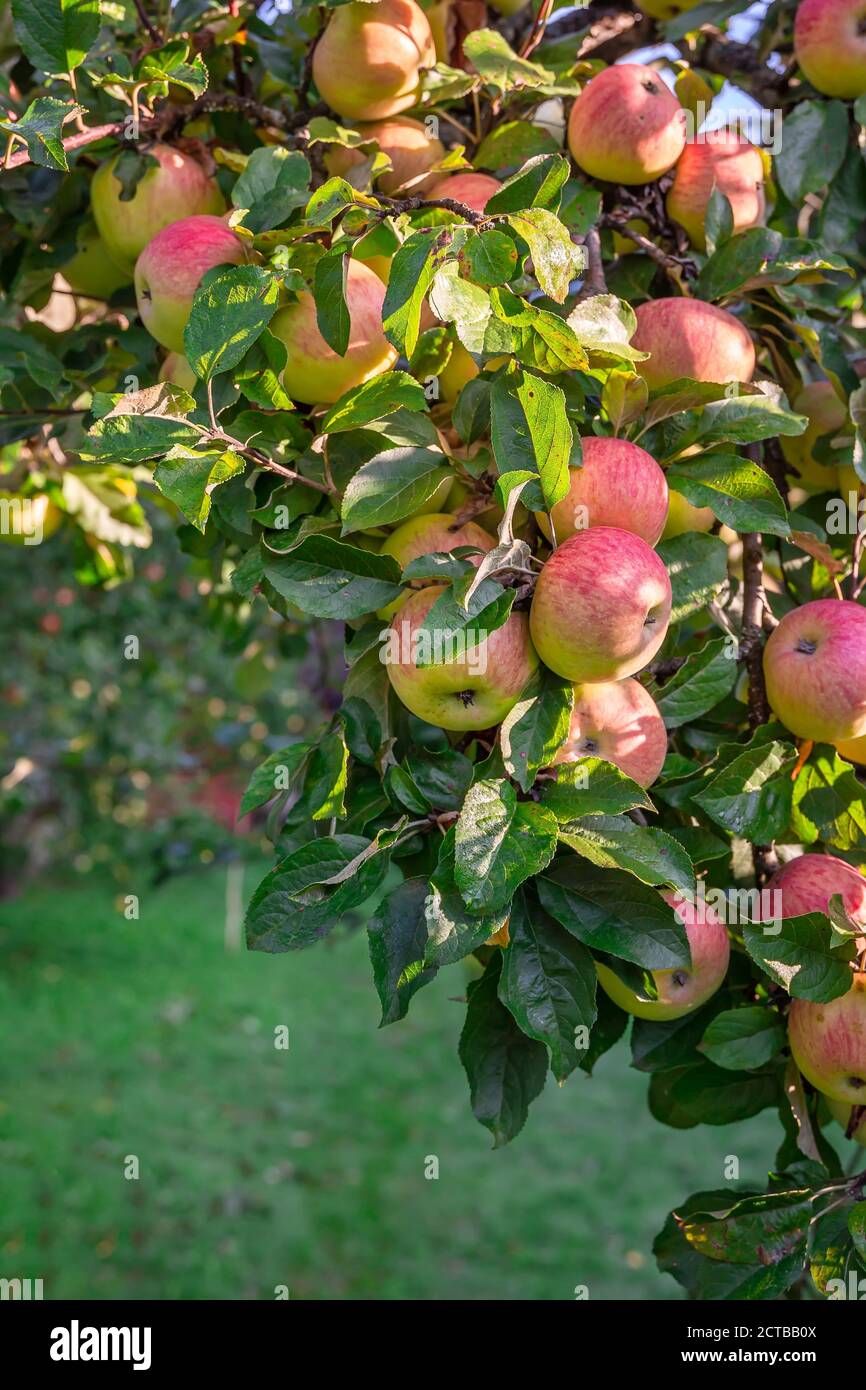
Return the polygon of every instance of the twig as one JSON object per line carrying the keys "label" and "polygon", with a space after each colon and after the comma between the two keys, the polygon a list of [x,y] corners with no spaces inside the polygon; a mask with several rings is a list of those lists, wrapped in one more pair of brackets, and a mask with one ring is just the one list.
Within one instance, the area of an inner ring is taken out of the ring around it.
{"label": "twig", "polygon": [[553,8],[553,0],[542,0],[541,4],[530,32],[519,49],[519,57],[528,58],[542,40],[549,19]]}
{"label": "twig", "polygon": [[144,8],[142,0],[134,0],[135,8],[139,18],[140,22],[146,31],[151,41],[155,44],[161,44],[162,40],[158,31],[149,18]]}
{"label": "twig", "polygon": [[581,290],[577,295],[575,302],[579,303],[585,299],[608,292],[604,269],[599,232],[595,227],[586,233],[584,241],[587,253],[587,270]]}
{"label": "twig", "polygon": [[[390,216],[394,214],[434,208],[444,209],[462,217],[476,227],[486,224],[491,220],[487,215],[477,212],[465,204],[451,198],[425,199],[419,196],[414,196],[398,199],[378,194],[379,201],[388,205],[377,214]],[[376,210],[370,210],[375,214]]]}
{"label": "twig", "polygon": [[670,274],[674,270],[682,271],[682,276],[675,276],[677,282],[685,291],[686,287],[682,277],[695,278],[698,272],[695,262],[689,257],[666,252],[649,238],[627,225],[629,214],[621,212],[613,212],[602,215],[601,224],[613,228],[621,235],[630,240],[648,256]]}

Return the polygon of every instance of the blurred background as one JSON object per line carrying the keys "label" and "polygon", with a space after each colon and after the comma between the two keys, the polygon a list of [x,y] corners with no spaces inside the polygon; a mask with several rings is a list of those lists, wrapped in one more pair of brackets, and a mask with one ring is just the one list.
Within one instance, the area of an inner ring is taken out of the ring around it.
{"label": "blurred background", "polygon": [[309,654],[293,627],[236,600],[201,557],[179,550],[173,524],[155,513],[153,544],[123,581],[84,590],[74,581],[76,567],[92,563],[62,531],[38,548],[38,566],[22,548],[0,546],[3,731],[0,764],[4,824],[0,924],[0,1278],[42,1278],[45,1298],[273,1298],[279,1285],[299,1299],[571,1299],[576,1285],[588,1285],[591,1298],[679,1298],[677,1285],[656,1272],[650,1246],[668,1211],[693,1190],[718,1186],[728,1155],[739,1158],[742,1179],[761,1182],[775,1152],[774,1118],[684,1135],[657,1125],[646,1107],[646,1077],[630,1069],[624,1042],[603,1059],[591,1080],[578,1073],[560,1090],[550,1081],[525,1134],[497,1153],[472,1116],[456,1050],[467,974],[455,966],[415,998],[407,1020],[380,1031],[363,921],[349,921],[310,951],[275,957],[247,953],[241,944],[242,906],[269,865],[261,826],[234,822],[248,771],[270,751],[306,735],[331,714],[340,680],[335,634],[317,633]]}

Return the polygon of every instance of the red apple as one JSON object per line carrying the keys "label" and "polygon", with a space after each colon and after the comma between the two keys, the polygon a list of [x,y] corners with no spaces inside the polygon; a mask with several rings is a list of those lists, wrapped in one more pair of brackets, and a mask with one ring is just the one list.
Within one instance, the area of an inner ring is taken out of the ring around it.
{"label": "red apple", "polygon": [[801,68],[809,82],[822,94],[852,100],[866,93],[866,0],[803,0],[796,12],[794,35],[795,52]]}
{"label": "red apple", "polygon": [[568,142],[571,153],[579,167],[594,178],[619,184],[638,185],[658,179],[677,162],[685,145],[685,114],[677,98],[654,69],[640,64],[625,63],[609,66],[593,77],[574,102],[568,122]]}
{"label": "red apple", "polygon": [[543,662],[562,677],[577,683],[619,680],[635,673],[650,661],[664,641],[670,618],[672,595],[670,580],[662,560],[640,537],[618,528],[598,527],[576,533],[553,553],[538,578],[529,619],[533,641]]}
{"label": "red apple", "polygon": [[[357,131],[366,139],[375,140],[380,151],[388,156],[392,165],[392,171],[379,175],[377,182],[385,194],[392,194],[405,185],[409,185],[407,191],[414,195],[422,195],[438,178],[427,172],[445,157],[445,148],[437,138],[431,136],[423,123],[408,117],[401,116],[378,122],[358,124]],[[353,167],[363,163],[367,156],[360,150],[334,144],[325,156],[325,165],[329,174],[343,176]]]}
{"label": "red apple", "polygon": [[670,217],[685,229],[693,246],[702,251],[706,251],[705,217],[714,187],[727,197],[732,207],[735,232],[762,224],[766,211],[763,158],[758,149],[734,131],[723,129],[700,134],[697,139],[687,144],[677,164],[674,181],[667,195],[667,210]]}
{"label": "red apple", "polygon": [[446,176],[438,180],[428,191],[426,196],[431,199],[450,198],[467,206],[477,213],[484,213],[487,202],[502,186],[499,181],[489,175],[472,171],[466,171]]}
{"label": "red apple", "polygon": [[390,117],[415,105],[419,98],[420,70],[435,66],[436,56],[432,33],[425,12],[412,0],[354,0],[333,10],[324,33],[314,49],[312,67],[314,81],[324,101],[347,120],[371,121]]}
{"label": "red apple", "polygon": [[427,644],[417,631],[426,615],[444,591],[440,586],[431,586],[409,597],[393,620],[382,655],[391,684],[402,703],[416,716],[437,727],[457,731],[483,730],[499,723],[510,712],[539,664],[530,640],[526,614],[513,612],[504,625],[491,633],[479,646],[466,648],[459,640],[451,649],[454,658],[437,665],[419,667],[416,663],[426,645],[432,655],[436,650],[436,640],[444,642],[444,634]]}
{"label": "red apple", "polygon": [[346,355],[340,356],[325,341],[318,328],[315,303],[311,293],[301,291],[296,301],[279,310],[271,321],[270,330],[286,346],[288,357],[282,377],[286,391],[296,401],[308,404],[332,403],[350,389],[388,370],[398,355],[385,336],[382,327],[382,308],[386,289],[381,279],[363,262],[351,259],[348,264],[346,294],[350,317],[350,337]]}
{"label": "red apple", "polygon": [[97,169],[91,184],[91,208],[98,231],[112,260],[131,277],[138,257],[145,247],[160,230],[176,221],[196,215],[222,213],[225,205],[217,183],[194,158],[165,144],[154,144],[145,151],[157,160],[158,167],[149,167],[138,183],[131,200],[122,200],[123,185],[113,174],[119,155],[112,156]]}
{"label": "red apple", "polygon": [[[651,546],[655,546],[662,534],[668,514],[668,488],[664,472],[650,454],[635,444],[611,437],[588,436],[582,440],[582,467],[571,468],[569,493],[551,509],[556,542],[561,543],[583,528],[598,526],[616,527],[639,535]],[[540,528],[547,538],[551,538],[550,520],[546,512],[535,513]]]}
{"label": "red apple", "polygon": [[866,925],[866,879],[853,866],[831,855],[815,853],[802,855],[786,863],[768,882],[766,891],[780,894],[780,912],[776,912],[775,900],[773,900],[773,915],[785,919],[815,912],[827,914],[831,897],[841,896],[848,914],[857,925]]}
{"label": "red apple", "polygon": [[834,599],[813,601],[786,614],[768,640],[764,654],[764,671],[769,702],[776,716],[799,738],[825,742],[856,739],[866,734],[866,608],[852,601]]}
{"label": "red apple", "polygon": [[141,252],[135,267],[135,290],[140,316],[146,328],[160,344],[174,352],[183,353],[185,328],[188,321],[194,294],[204,274],[215,266],[242,263],[245,259],[244,244],[221,218],[203,215],[186,218],[172,223],[157,234]]}
{"label": "red apple", "polygon": [[715,994],[725,978],[729,962],[730,948],[727,930],[714,910],[705,903],[699,908],[679,894],[666,892],[661,895],[675,911],[687,934],[692,958],[692,966],[652,972],[658,996],[656,1000],[642,999],[633,991],[608,967],[596,960],[597,979],[605,992],[620,1008],[639,1018],[656,1021],[674,1020],[694,1011]]}
{"label": "red apple", "polygon": [[[482,555],[495,548],[496,540],[474,522],[469,521],[457,526],[453,514],[429,512],[410,518],[396,527],[381,546],[381,553],[391,555],[403,568],[414,559],[438,552],[450,552],[462,546],[473,546],[481,553],[468,557],[474,565],[480,564]],[[402,605],[405,600],[399,598],[376,614],[382,618],[390,618]],[[446,497],[453,484],[450,478],[445,481]]]}
{"label": "red apple", "polygon": [[667,753],[667,733],[661,713],[651,695],[636,679],[575,686],[574,703],[568,737],[553,759],[554,765],[577,761],[588,756],[599,757],[612,763],[640,786],[647,787],[658,778]]}
{"label": "red apple", "polygon": [[866,1104],[866,973],[853,975],[851,988],[846,994],[827,1003],[816,1003],[794,998],[788,1017],[789,1039],[792,1055],[800,1070],[816,1089],[833,1100],[854,1105]]}
{"label": "red apple", "polygon": [[644,302],[636,310],[638,325],[631,346],[650,354],[649,359],[637,363],[636,368],[643,375],[651,389],[659,389],[681,378],[689,378],[702,382],[750,382],[756,363],[755,347],[746,328],[730,313],[702,300],[674,297]]}

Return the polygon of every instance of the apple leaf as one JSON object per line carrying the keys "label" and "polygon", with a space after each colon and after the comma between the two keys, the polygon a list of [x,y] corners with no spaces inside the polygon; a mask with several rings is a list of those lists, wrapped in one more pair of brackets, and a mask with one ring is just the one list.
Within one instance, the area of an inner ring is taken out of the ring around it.
{"label": "apple leaf", "polygon": [[519,890],[514,900],[509,921],[509,944],[504,952],[498,990],[498,998],[508,1008],[524,1034],[546,1045],[550,1054],[550,1067],[557,1080],[563,1082],[579,1063],[580,1055],[574,1044],[580,1028],[591,1030],[596,1018],[595,1002],[597,982],[595,966],[590,952]]}
{"label": "apple leaf", "polygon": [[601,869],[576,856],[559,860],[539,876],[538,891],[542,906],[579,940],[593,951],[610,955],[649,971],[674,969],[692,964],[685,928],[659,892],[645,885],[629,874],[617,869]]}
{"label": "apple leaf", "polygon": [[349,390],[328,410],[319,427],[322,434],[337,433],[359,428],[388,416],[399,410],[421,411],[427,408],[423,387],[411,376],[404,372],[395,370],[388,372]]}
{"label": "apple leaf", "polygon": [[409,446],[387,449],[361,466],[350,480],[343,495],[341,511],[343,535],[400,521],[422,510],[451,472],[441,451],[434,448]]}
{"label": "apple leaf", "polygon": [[484,289],[506,283],[515,276],[518,266],[518,256],[513,240],[502,231],[490,230],[475,235],[468,240],[460,258],[471,281]]}
{"label": "apple leaf", "polygon": [[559,831],[561,841],[600,868],[621,868],[647,884],[675,888],[692,898],[695,893],[695,871],[687,853],[674,838],[658,828],[638,825],[627,816],[604,816],[592,815],[565,824]]}
{"label": "apple leaf", "polygon": [[493,911],[507,903],[520,884],[546,867],[556,851],[557,825],[551,813],[535,803],[518,801],[514,788],[504,779],[488,778],[476,782],[468,793],[455,828],[455,881],[467,905],[477,911]]}
{"label": "apple leaf", "polygon": [[567,736],[573,703],[573,686],[541,666],[534,674],[517,703],[502,723],[500,737],[505,768],[525,793],[530,789],[540,768],[548,766]]}
{"label": "apple leaf", "polygon": [[386,897],[367,927],[368,944],[374,982],[382,1008],[380,1027],[405,1017],[413,994],[434,978],[437,968],[424,964],[427,935],[427,923],[425,911],[429,888],[426,878],[418,877],[405,880]]}
{"label": "apple leaf", "polygon": [[689,655],[685,663],[656,695],[656,702],[668,729],[678,728],[699,718],[711,710],[732,692],[737,682],[738,668],[732,645],[725,637],[710,641],[700,650]]}
{"label": "apple leaf", "polygon": [[541,804],[551,811],[559,822],[566,823],[586,816],[617,815],[638,808],[651,811],[655,809],[648,794],[612,763],[600,758],[584,757],[577,761],[557,765],[555,780],[547,783],[542,789]]}
{"label": "apple leaf", "polygon": [[789,744],[775,741],[765,742],[757,741],[728,763],[704,788],[693,795],[692,800],[706,812],[714,822],[734,834],[758,844],[770,844],[785,831],[791,815],[793,788],[790,773],[796,761],[796,750]]}
{"label": "apple leaf", "polygon": [[436,272],[452,251],[456,254],[464,243],[459,228],[439,227],[415,232],[404,241],[393,257],[382,310],[382,317],[385,334],[394,346],[404,355],[411,356],[418,341],[422,306]]}
{"label": "apple leaf", "polygon": [[429,897],[426,909],[428,932],[425,960],[436,965],[451,964],[466,957],[503,928],[509,918],[510,902],[492,911],[473,912],[466,904],[455,882],[455,828],[451,826],[441,843],[437,865],[431,876]]}
{"label": "apple leaf", "polygon": [[239,820],[251,811],[265,804],[276,796],[290,789],[314,747],[307,743],[295,743],[270,754],[253,772],[243,796],[238,813]]}
{"label": "apple leaf", "polygon": [[845,944],[838,946],[828,919],[821,912],[772,922],[744,926],[743,935],[747,952],[766,974],[794,997],[817,1003],[827,1003],[845,994],[851,987],[851,968],[846,956],[850,954],[850,947]]}
{"label": "apple leaf", "polygon": [[853,769],[834,748],[820,744],[812,753],[794,784],[792,819],[792,828],[803,843],[811,845],[821,841],[828,846],[845,851],[861,849],[866,841],[866,807],[862,785]]}
{"label": "apple leaf", "polygon": [[320,257],[315,266],[314,293],[318,330],[325,341],[339,356],[345,356],[349,344],[351,321],[346,296],[348,256],[338,242],[338,246]]}
{"label": "apple leaf", "polygon": [[439,664],[448,659],[450,651],[455,650],[459,640],[466,652],[476,648],[508,620],[515,597],[514,589],[505,590],[493,580],[485,580],[473,594],[466,609],[455,598],[451,588],[446,589],[436,601],[416,630],[416,634],[428,634],[430,641],[418,640],[416,664],[419,669]]}
{"label": "apple leaf", "polygon": [[671,582],[673,595],[671,621],[673,626],[708,605],[727,579],[728,551],[726,544],[717,537],[697,532],[690,532],[658,544],[657,552],[667,567]]}
{"label": "apple leaf", "polygon": [[704,1033],[699,1049],[716,1065],[728,1070],[752,1070],[762,1067],[786,1045],[787,1035],[784,1020],[778,1013],[764,1006],[749,1006],[727,1010],[716,1015]]}
{"label": "apple leaf", "polygon": [[68,163],[62,140],[62,129],[65,123],[84,110],[81,106],[60,101],[48,96],[38,98],[31,102],[18,121],[0,120],[0,130],[25,144],[30,159],[34,164],[61,171],[68,172]]}
{"label": "apple leaf", "polygon": [[372,844],[368,839],[352,835],[338,835],[312,840],[295,850],[266,875],[253,894],[246,917],[246,936],[249,949],[271,952],[281,952],[306,947],[330,932],[338,923],[342,914],[362,904],[379,889],[388,871],[390,857],[386,852],[366,859],[352,876],[326,892],[321,887]]}
{"label": "apple leaf", "polygon": [[401,595],[399,565],[389,556],[377,555],[337,541],[325,535],[313,535],[307,537],[289,553],[281,555],[267,554],[264,570],[265,577],[276,591],[306,613],[315,617],[344,619],[361,617],[388,604]]}
{"label": "apple leaf", "polygon": [[848,110],[844,102],[837,100],[812,100],[800,102],[786,117],[784,142],[774,161],[775,175],[785,195],[792,204],[799,207],[807,195],[819,192],[832,181],[845,159],[849,136]]}
{"label": "apple leaf", "polygon": [[858,1202],[850,1210],[848,1214],[848,1229],[860,1260],[866,1265],[866,1202]]}
{"label": "apple leaf", "polygon": [[252,150],[243,171],[235,183],[231,195],[234,207],[248,209],[243,226],[256,235],[281,226],[295,209],[304,206],[307,201],[311,170],[309,162],[299,150],[291,151],[279,146],[268,145]]}
{"label": "apple leaf", "polygon": [[786,537],[791,533],[785,505],[772,479],[758,464],[734,454],[727,455],[711,453],[695,460],[684,459],[669,466],[667,475],[670,486],[685,496],[694,506],[709,506],[718,519],[733,529],[744,531],[758,531]]}
{"label": "apple leaf", "polygon": [[472,1110],[476,1118],[493,1134],[495,1149],[506,1144],[520,1132],[527,1118],[529,1105],[543,1090],[548,1068],[548,1055],[545,1047],[522,1032],[509,1011],[500,1001],[497,995],[502,955],[495,951],[482,978],[469,984],[467,991],[468,1003],[465,1021],[459,1044],[459,1056],[469,1081]]}
{"label": "apple leaf", "polygon": [[215,488],[244,471],[246,465],[242,457],[232,451],[216,448],[193,452],[182,447],[174,447],[157,465],[154,472],[154,480],[162,494],[175,502],[191,525],[204,534],[211,507],[212,494]]}
{"label": "apple leaf", "polygon": [[724,442],[751,443],[783,436],[799,436],[805,431],[809,423],[807,417],[786,408],[770,396],[759,393],[750,395],[738,395],[707,403],[700,414],[695,434],[689,442],[699,442],[704,447]]}
{"label": "apple leaf", "polygon": [[548,208],[555,212],[559,206],[562,190],[569,180],[570,170],[569,162],[559,154],[533,156],[491,196],[486,205],[485,212],[491,214],[518,212],[536,206]]}
{"label": "apple leaf", "polygon": [[631,306],[615,295],[595,294],[579,302],[569,315],[567,321],[581,343],[592,355],[631,362],[644,360],[650,355],[631,346],[631,340],[637,329],[637,318]]}
{"label": "apple leaf", "polygon": [[237,366],[271,321],[279,303],[280,279],[262,266],[241,265],[229,267],[217,267],[207,272],[195,294],[189,318],[184,333],[184,352],[196,376],[206,381]]}
{"label": "apple leaf", "polygon": [[[532,260],[533,271],[542,291],[557,303],[563,303],[567,297],[572,281],[586,265],[586,251],[573,243],[567,229],[552,211],[541,207],[534,207],[506,216],[508,224],[527,246]],[[498,280],[489,283],[503,283]]]}
{"label": "apple leaf", "polygon": [[101,21],[101,0],[12,0],[12,14],[16,36],[23,51],[35,69],[43,71],[50,76],[64,76],[80,66],[98,35]]}
{"label": "apple leaf", "polygon": [[569,484],[569,463],[572,451],[572,430],[566,411],[565,395],[561,388],[541,377],[523,371],[518,375],[498,376],[491,387],[491,436],[494,454],[500,470],[525,470],[538,474],[546,508],[550,509],[567,495]]}

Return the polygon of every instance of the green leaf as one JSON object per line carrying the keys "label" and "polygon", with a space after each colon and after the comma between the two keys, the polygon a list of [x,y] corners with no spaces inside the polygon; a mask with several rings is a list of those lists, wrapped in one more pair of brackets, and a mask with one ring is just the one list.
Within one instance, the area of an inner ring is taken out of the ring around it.
{"label": "green leaf", "polygon": [[671,623],[676,624],[707,606],[727,579],[728,551],[726,544],[717,537],[695,532],[690,532],[659,544],[656,551],[668,569],[673,591]]}
{"label": "green leaf", "polygon": [[735,455],[708,454],[694,460],[681,460],[670,465],[667,471],[669,485],[697,506],[709,506],[720,520],[733,529],[743,531],[759,531],[781,536],[790,535],[790,527],[784,502],[771,478],[758,464]]}
{"label": "green leaf", "polygon": [[616,296],[605,294],[595,294],[579,302],[569,315],[567,321],[581,343],[590,353],[607,358],[630,361],[645,360],[649,355],[631,346],[631,340],[637,329],[637,318],[630,305]]}
{"label": "green leaf", "polygon": [[853,1206],[848,1214],[848,1228],[858,1255],[861,1261],[866,1265],[866,1202],[859,1202]]}
{"label": "green leaf", "polygon": [[463,244],[464,233],[459,228],[440,227],[416,231],[406,239],[393,257],[382,312],[384,332],[391,342],[404,356],[411,356],[418,341],[422,308],[434,276],[450,253],[458,251]]}
{"label": "green leaf", "polygon": [[295,743],[272,753],[255,769],[251,776],[240,805],[237,819],[241,819],[251,811],[263,805],[281,793],[290,790],[297,775],[312,751],[312,745],[307,743]]}
{"label": "green leaf", "polygon": [[685,1128],[700,1124],[725,1125],[750,1118],[763,1110],[778,1105],[780,1093],[780,1080],[776,1069],[750,1072],[737,1072],[718,1067],[708,1061],[682,1070],[682,1073],[655,1073],[650,1084],[650,1109],[657,1119],[667,1122],[655,1105],[657,1094],[664,1088],[666,1076],[674,1078],[670,1087],[670,1099],[679,1117],[677,1127]]}
{"label": "green leaf", "polygon": [[243,225],[255,235],[279,227],[286,222],[293,211],[307,202],[311,171],[309,163],[302,152],[269,145],[254,149],[232,190],[232,201],[235,207],[248,209]]}
{"label": "green leaf", "polygon": [[319,425],[322,434],[343,432],[361,427],[388,416],[401,409],[421,411],[427,408],[423,387],[415,379],[402,371],[392,370],[347,391],[327,412]]}
{"label": "green leaf", "polygon": [[188,61],[190,46],[186,38],[182,38],[164,45],[160,48],[144,54],[135,67],[135,82],[146,82],[150,89],[163,96],[168,95],[169,83],[182,88],[196,97],[201,96],[208,88],[208,71],[200,54],[195,54],[192,61]]}
{"label": "green leaf", "polygon": [[367,858],[349,878],[328,889],[325,882],[342,871],[370,846],[371,841],[357,836],[340,835],[312,840],[292,853],[272,870],[259,885],[250,902],[246,922],[247,943],[250,949],[277,952],[304,948],[324,936],[338,924],[343,913],[361,905],[379,889],[388,871],[389,856],[384,853]]}
{"label": "green leaf", "polygon": [[416,664],[419,669],[440,664],[448,660],[459,642],[467,653],[476,648],[508,620],[515,597],[515,589],[504,590],[493,580],[485,580],[473,594],[466,609],[456,600],[452,588],[446,589],[436,601],[416,630],[416,634],[427,634],[426,638],[417,638]]}
{"label": "green leaf", "polygon": [[511,351],[522,365],[550,374],[557,374],[565,370],[584,370],[588,365],[588,358],[576,335],[561,316],[520,299],[505,287],[496,287],[489,293],[490,308],[495,323],[508,331],[508,348],[490,347],[489,351]]}
{"label": "green leaf", "polygon": [[[573,243],[568,231],[556,215],[548,209],[536,206],[508,215],[506,221],[527,246],[532,260],[533,272],[542,291],[557,303],[563,303],[568,295],[571,282],[586,264],[586,252]],[[489,281],[493,285],[501,281]]]}
{"label": "green leaf", "polygon": [[348,750],[341,731],[335,731],[326,735],[315,748],[309,765],[304,788],[304,798],[312,821],[328,820],[346,816],[345,799],[348,765]]}
{"label": "green leaf", "polygon": [[75,70],[83,61],[98,35],[101,19],[101,0],[12,0],[12,13],[16,35],[24,53],[34,68],[42,70],[50,76],[63,76]]}
{"label": "green leaf", "polygon": [[64,368],[60,361],[48,347],[23,329],[0,328],[0,368],[9,379],[23,372],[46,391],[55,392],[64,375]]}
{"label": "green leaf", "polygon": [[582,856],[601,868],[617,867],[633,874],[644,883],[656,886],[668,885],[693,898],[696,890],[694,868],[686,852],[674,838],[658,828],[640,826],[626,816],[595,816],[568,823],[560,829],[560,840]]}
{"label": "green leaf", "polygon": [[457,750],[448,748],[438,752],[414,752],[407,755],[406,766],[415,784],[436,811],[441,812],[459,810],[472,781],[473,765],[468,758]]}
{"label": "green leaf", "polygon": [[758,844],[770,844],[784,832],[790,818],[793,788],[790,773],[796,761],[796,750],[789,744],[774,741],[753,744],[732,760],[700,791],[693,795],[693,801],[705,811],[715,823],[738,836]]}
{"label": "green leaf", "polygon": [[349,344],[351,325],[350,315],[346,297],[348,256],[338,243],[337,247],[325,253],[317,262],[315,270],[314,297],[319,332],[327,344],[340,356],[345,356]]}
{"label": "green leaf", "polygon": [[548,783],[542,788],[541,803],[552,812],[558,821],[564,823],[588,816],[617,815],[638,808],[651,811],[655,809],[647,793],[613,764],[600,758],[584,757],[577,761],[558,765],[556,780]]}
{"label": "green leaf", "polygon": [[369,950],[375,985],[382,1009],[380,1027],[405,1018],[412,996],[435,977],[436,968],[424,965],[427,931],[425,908],[428,892],[428,884],[425,878],[411,878],[403,882],[387,896],[367,928]]}
{"label": "green leaf", "polygon": [[847,993],[851,986],[851,968],[844,955],[850,951],[846,945],[836,946],[830,921],[822,914],[813,913],[768,924],[746,925],[743,933],[745,947],[752,959],[777,983],[781,985],[794,997],[817,1003],[826,1003]]}
{"label": "green leaf", "polygon": [[348,483],[343,496],[341,509],[343,534],[394,523],[421,511],[450,473],[443,454],[437,448],[408,446],[387,449],[361,466]]}
{"label": "green leaf", "polygon": [[469,279],[474,283],[485,288],[507,283],[516,274],[518,259],[517,252],[512,239],[502,232],[491,230],[477,234],[468,241],[459,259],[464,262]]}
{"label": "green leaf", "polygon": [[672,729],[693,722],[711,710],[733,691],[738,677],[738,667],[731,644],[725,637],[710,641],[700,650],[689,655],[681,668],[656,696],[656,702],[668,729]]}
{"label": "green leaf", "polygon": [[508,920],[510,903],[491,912],[475,913],[468,908],[455,884],[455,833],[453,825],[448,831],[441,843],[437,865],[431,876],[429,897],[426,909],[428,932],[426,961],[438,965],[451,964],[463,959],[502,929]]}
{"label": "green leaf", "polygon": [[541,875],[537,886],[542,906],[579,940],[591,950],[614,956],[649,971],[675,969],[680,966],[691,967],[691,957],[685,928],[660,893],[620,870],[599,869],[577,856],[558,860]]}
{"label": "green leaf", "polygon": [[518,56],[503,36],[493,29],[481,28],[470,33],[463,39],[463,52],[485,84],[504,93],[516,87],[537,87],[555,83],[554,73],[533,62]]}
{"label": "green leaf", "polygon": [[803,843],[811,845],[821,841],[828,846],[845,851],[861,849],[866,841],[866,804],[862,785],[852,767],[830,746],[820,745],[815,749],[794,783],[792,822],[793,830]]}
{"label": "green leaf", "polygon": [[849,135],[848,111],[844,103],[837,100],[813,100],[800,102],[786,115],[784,142],[774,161],[774,173],[784,194],[793,205],[799,206],[808,194],[819,192],[831,182],[841,167],[845,157]]}
{"label": "green leaf", "polygon": [[490,778],[477,781],[468,793],[455,828],[455,881],[467,905],[477,911],[493,911],[509,901],[517,887],[528,878],[537,874],[550,862],[556,849],[557,825],[551,813],[535,803],[518,803],[515,789],[503,779]]}
{"label": "green leaf", "polygon": [[154,472],[154,480],[162,493],[176,504],[190,523],[200,532],[204,533],[211,508],[212,493],[215,488],[244,471],[245,465],[243,458],[229,450],[211,449],[200,451],[190,451],[182,447],[175,447],[157,465]]}
{"label": "green leaf", "polygon": [[557,153],[557,142],[548,131],[526,120],[513,120],[499,123],[481,142],[475,152],[474,161],[478,168],[501,171],[522,166],[526,160],[541,155]]}
{"label": "green leaf", "polygon": [[527,161],[517,173],[503,183],[502,187],[493,194],[486,204],[485,213],[490,215],[517,212],[536,206],[548,207],[555,211],[559,204],[562,191],[569,179],[570,167],[568,160],[558,154],[536,156]]}
{"label": "green leaf", "polygon": [[717,1015],[703,1034],[700,1049],[713,1063],[727,1070],[752,1070],[762,1067],[786,1045],[787,1035],[784,1020],[778,1013],[764,1006],[757,1005],[727,1010]]}
{"label": "green leaf", "polygon": [[707,403],[700,414],[694,439],[706,447],[721,442],[752,443],[783,436],[797,436],[802,434],[809,424],[808,418],[784,407],[770,396],[760,393],[751,395],[738,395]]}
{"label": "green leaf", "polygon": [[578,1029],[590,1031],[595,1021],[596,970],[591,954],[554,920],[538,909],[521,890],[515,898],[509,921],[509,944],[504,953],[498,991],[499,999],[509,1010],[523,1033],[545,1045],[550,1053],[551,1070],[558,1081],[563,1082],[579,1063],[580,1053],[577,1049]]}
{"label": "green leaf", "polygon": [[567,737],[573,703],[573,686],[541,666],[535,673],[516,704],[501,725],[500,740],[505,768],[525,793],[530,789],[540,768],[548,766]]}
{"label": "green leaf", "polygon": [[29,158],[35,164],[56,170],[68,172],[68,163],[62,140],[62,128],[65,123],[83,110],[80,106],[63,102],[48,96],[37,98],[29,104],[23,115],[15,122],[0,119],[0,129],[26,145]]}
{"label": "green leaf", "polygon": [[361,617],[388,604],[401,595],[400,570],[395,560],[350,546],[323,535],[307,537],[289,553],[281,556],[268,552],[265,559],[264,576],[278,593],[292,602],[303,612],[315,617],[344,619]]}
{"label": "green leaf", "polygon": [[206,381],[237,366],[268,325],[278,306],[280,280],[261,265],[241,265],[209,271],[195,294],[189,319],[184,332],[184,353],[197,377]]}
{"label": "green leaf", "polygon": [[498,951],[491,960],[482,978],[469,984],[467,1014],[459,1045],[459,1056],[469,1081],[472,1109],[475,1116],[494,1135],[494,1147],[499,1148],[517,1135],[525,1124],[529,1106],[543,1089],[548,1067],[546,1047],[523,1033],[497,996],[501,960]]}
{"label": "green leaf", "polygon": [[524,469],[538,474],[546,506],[549,510],[569,492],[569,464],[572,448],[572,432],[566,409],[565,394],[559,386],[527,372],[496,377],[491,390],[491,435],[495,459],[500,469]]}

